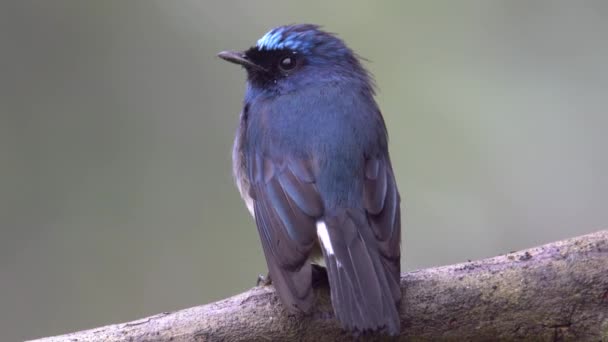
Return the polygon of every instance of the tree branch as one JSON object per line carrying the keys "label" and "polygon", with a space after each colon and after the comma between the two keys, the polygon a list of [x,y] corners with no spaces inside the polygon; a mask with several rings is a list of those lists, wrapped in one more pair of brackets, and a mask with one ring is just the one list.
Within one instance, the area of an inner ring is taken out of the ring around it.
{"label": "tree branch", "polygon": [[[403,295],[401,308],[402,332],[399,340],[508,340],[525,339],[555,341],[567,340],[596,341],[608,341],[608,230],[489,259],[410,272],[402,276],[401,284]],[[313,312],[305,316],[287,315],[275,294],[272,286],[254,288],[244,293],[213,303],[169,313],[163,313],[128,323],[116,324],[55,337],[42,338],[38,342],[63,341],[316,341],[344,341],[353,339],[351,335],[341,330],[334,319],[326,286],[316,289],[316,301]],[[368,340],[381,339],[377,336],[366,336]]]}

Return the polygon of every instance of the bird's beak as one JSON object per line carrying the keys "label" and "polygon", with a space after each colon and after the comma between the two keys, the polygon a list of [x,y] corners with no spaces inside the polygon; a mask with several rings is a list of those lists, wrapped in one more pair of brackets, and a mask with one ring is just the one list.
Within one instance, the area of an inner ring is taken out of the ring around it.
{"label": "bird's beak", "polygon": [[252,68],[261,70],[265,71],[265,69],[249,60],[243,52],[233,51],[221,51],[217,56],[229,62],[237,64],[242,66],[246,68]]}

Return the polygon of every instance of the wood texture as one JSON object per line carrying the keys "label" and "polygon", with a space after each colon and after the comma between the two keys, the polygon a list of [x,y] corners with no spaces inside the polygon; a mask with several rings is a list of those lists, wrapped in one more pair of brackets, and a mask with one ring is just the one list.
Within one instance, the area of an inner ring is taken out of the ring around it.
{"label": "wood texture", "polygon": [[[542,341],[608,341],[608,230],[595,233],[489,259],[416,271],[402,275],[401,282],[403,297],[401,308],[402,333],[396,340],[411,341],[506,341],[519,340]],[[306,316],[288,315],[283,309],[271,286],[254,288],[244,293],[214,303],[173,312],[163,313],[131,322],[111,325],[65,335],[40,339],[38,342],[65,341],[351,341],[353,337],[339,328],[333,317],[326,284],[316,289],[316,300],[313,312]],[[387,340],[382,336],[360,336],[359,340]]]}

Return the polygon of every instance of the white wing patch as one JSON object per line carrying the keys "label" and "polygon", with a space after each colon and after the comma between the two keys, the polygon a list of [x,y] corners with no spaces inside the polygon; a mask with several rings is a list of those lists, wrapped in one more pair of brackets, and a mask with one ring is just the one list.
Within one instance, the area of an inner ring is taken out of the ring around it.
{"label": "white wing patch", "polygon": [[[316,224],[318,237],[321,243],[321,247],[324,249],[328,256],[334,256],[334,251],[325,222],[319,220]],[[336,260],[336,264],[338,268],[342,268],[343,266],[340,261],[341,260]],[[327,264],[324,261],[323,264]]]}
{"label": "white wing patch", "polygon": [[317,229],[317,234],[321,242],[322,246],[329,255],[333,255],[335,253],[334,252],[329,235],[325,222],[321,221],[317,221],[316,225]]}

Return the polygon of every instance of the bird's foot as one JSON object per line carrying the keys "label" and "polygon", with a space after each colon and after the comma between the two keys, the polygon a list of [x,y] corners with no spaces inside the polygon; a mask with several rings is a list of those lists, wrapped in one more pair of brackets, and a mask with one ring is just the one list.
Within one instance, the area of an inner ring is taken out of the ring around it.
{"label": "bird's foot", "polygon": [[269,274],[265,276],[261,274],[259,274],[256,282],[256,286],[267,286],[272,284],[272,280],[271,279],[270,274]]}

